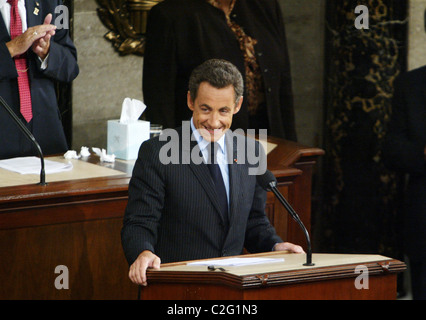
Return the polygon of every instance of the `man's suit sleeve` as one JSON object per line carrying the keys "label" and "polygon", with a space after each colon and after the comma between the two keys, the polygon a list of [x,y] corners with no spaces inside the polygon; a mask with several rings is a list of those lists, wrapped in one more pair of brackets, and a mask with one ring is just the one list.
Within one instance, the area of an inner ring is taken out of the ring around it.
{"label": "man's suit sleeve", "polygon": [[129,185],[129,198],[125,213],[121,235],[124,252],[129,265],[133,263],[142,251],[147,250],[154,252],[154,247],[157,240],[158,228],[164,203],[165,188],[164,183],[162,166],[159,160],[159,149],[152,140],[142,143]]}
{"label": "man's suit sleeve", "polygon": [[0,80],[10,79],[13,78],[17,78],[18,76],[15,64],[13,58],[12,58],[8,49],[5,41],[0,41]]}

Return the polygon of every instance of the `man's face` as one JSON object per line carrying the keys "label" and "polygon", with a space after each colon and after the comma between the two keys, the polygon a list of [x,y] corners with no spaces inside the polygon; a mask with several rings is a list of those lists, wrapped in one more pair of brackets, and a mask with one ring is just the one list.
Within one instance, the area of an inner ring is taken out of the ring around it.
{"label": "man's face", "polygon": [[235,92],[232,85],[221,89],[218,89],[212,86],[207,82],[202,82],[199,87],[197,96],[193,102],[188,91],[187,99],[188,107],[193,113],[193,121],[196,128],[206,141],[213,142],[218,141],[231,126],[233,116],[241,109],[242,99],[241,97],[236,105],[235,100]]}

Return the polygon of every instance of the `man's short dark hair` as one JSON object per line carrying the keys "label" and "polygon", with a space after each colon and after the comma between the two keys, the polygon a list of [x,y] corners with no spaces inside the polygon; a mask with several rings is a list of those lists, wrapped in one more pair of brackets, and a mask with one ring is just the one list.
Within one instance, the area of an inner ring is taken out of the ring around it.
{"label": "man's short dark hair", "polygon": [[231,63],[222,59],[211,59],[206,61],[194,69],[189,80],[189,90],[192,101],[195,101],[199,87],[202,82],[208,82],[212,86],[218,89],[222,89],[231,85],[234,87],[235,95],[235,103],[243,96],[244,84],[242,76],[238,69]]}

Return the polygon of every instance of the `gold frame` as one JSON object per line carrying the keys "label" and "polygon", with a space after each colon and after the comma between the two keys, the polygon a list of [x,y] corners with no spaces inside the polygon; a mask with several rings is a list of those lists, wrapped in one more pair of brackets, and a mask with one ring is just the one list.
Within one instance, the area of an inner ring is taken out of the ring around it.
{"label": "gold frame", "polygon": [[104,36],[108,41],[112,42],[113,46],[120,55],[124,55],[133,54],[143,56],[145,48],[145,38],[147,19],[149,11],[152,7],[164,0],[95,0],[100,7],[97,10],[98,16],[103,24],[110,30]]}

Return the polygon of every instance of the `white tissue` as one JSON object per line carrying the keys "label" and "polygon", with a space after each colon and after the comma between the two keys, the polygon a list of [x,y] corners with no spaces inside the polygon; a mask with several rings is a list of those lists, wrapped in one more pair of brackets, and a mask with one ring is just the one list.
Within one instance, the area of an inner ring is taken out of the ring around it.
{"label": "white tissue", "polygon": [[69,150],[64,154],[64,158],[69,160],[70,159],[79,159],[82,157],[86,157],[90,156],[89,148],[84,146],[81,148],[80,154],[76,154],[78,153],[74,150]]}
{"label": "white tissue", "polygon": [[86,157],[90,156],[90,152],[88,147],[83,146],[81,147],[80,156],[85,157]]}
{"label": "white tissue", "polygon": [[102,149],[92,147],[93,152],[99,156],[102,163],[103,162],[115,162],[115,156],[114,154],[110,155],[108,155],[105,149],[100,150]]}
{"label": "white tissue", "polygon": [[77,152],[73,150],[69,150],[64,154],[64,158],[68,160],[71,159],[79,159],[80,157],[81,156],[77,155]]}
{"label": "white tissue", "polygon": [[136,99],[126,98],[125,98],[122,105],[122,110],[120,119],[120,123],[125,124],[136,122],[145,110],[146,109],[146,105],[141,101]]}

